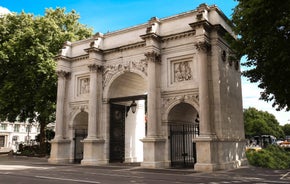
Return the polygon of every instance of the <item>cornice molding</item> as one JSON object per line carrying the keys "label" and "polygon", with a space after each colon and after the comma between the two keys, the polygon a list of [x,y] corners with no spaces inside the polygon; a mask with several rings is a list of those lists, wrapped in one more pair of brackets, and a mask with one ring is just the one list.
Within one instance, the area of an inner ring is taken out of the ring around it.
{"label": "cornice molding", "polygon": [[190,30],[188,31],[184,31],[186,32],[179,33],[168,35],[161,37],[163,43],[164,42],[173,40],[177,40],[179,39],[188,37],[192,36],[196,34],[196,31],[194,30]]}
{"label": "cornice molding", "polygon": [[147,46],[146,45],[145,41],[140,41],[142,42],[137,42],[135,43],[122,46],[113,48],[111,49],[103,50],[104,55],[105,54],[115,52],[119,52],[127,50],[139,48]]}
{"label": "cornice molding", "polygon": [[209,32],[213,29],[213,25],[208,21],[206,20],[202,20],[200,21],[199,21],[192,23],[189,24],[191,28],[195,30],[196,29],[201,27],[203,28],[208,32]]}
{"label": "cornice molding", "polygon": [[74,57],[59,56],[55,57],[55,61],[59,61],[59,60],[71,62],[83,60],[87,60],[89,58],[89,54],[84,54],[86,55],[82,55]]}
{"label": "cornice molding", "polygon": [[140,35],[140,36],[143,40],[150,39],[157,40],[155,41],[160,41],[161,39],[161,37],[155,33],[146,33],[148,34]]}

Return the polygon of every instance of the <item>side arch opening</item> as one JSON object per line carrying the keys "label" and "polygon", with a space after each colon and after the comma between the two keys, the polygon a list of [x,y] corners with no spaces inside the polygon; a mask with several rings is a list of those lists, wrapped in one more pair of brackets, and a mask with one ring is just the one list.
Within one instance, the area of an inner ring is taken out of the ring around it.
{"label": "side arch opening", "polygon": [[84,111],[79,113],[75,116],[73,123],[74,131],[74,162],[76,163],[80,163],[83,158],[83,154],[84,148],[82,141],[87,137],[88,123],[88,113]]}
{"label": "side arch opening", "polygon": [[194,167],[194,165],[196,162],[196,147],[194,141],[193,143],[193,138],[199,136],[199,118],[198,111],[191,105],[187,103],[179,103],[172,108],[169,112],[168,117],[169,124],[170,146],[170,151],[171,167],[180,168]]}

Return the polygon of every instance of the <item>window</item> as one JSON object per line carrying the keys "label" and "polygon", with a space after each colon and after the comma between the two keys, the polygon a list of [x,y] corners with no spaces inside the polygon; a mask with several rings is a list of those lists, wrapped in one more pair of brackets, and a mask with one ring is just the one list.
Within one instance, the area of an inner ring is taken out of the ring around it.
{"label": "window", "polygon": [[18,138],[18,136],[14,136],[13,135],[12,140],[17,142]]}
{"label": "window", "polygon": [[19,132],[20,130],[20,125],[19,124],[15,124],[14,127],[14,132]]}
{"label": "window", "polygon": [[7,130],[7,124],[1,124],[0,126],[0,130]]}
{"label": "window", "polygon": [[31,126],[29,125],[27,125],[26,128],[26,132],[30,132],[30,130]]}
{"label": "window", "polygon": [[0,147],[4,147],[5,140],[5,136],[0,136]]}

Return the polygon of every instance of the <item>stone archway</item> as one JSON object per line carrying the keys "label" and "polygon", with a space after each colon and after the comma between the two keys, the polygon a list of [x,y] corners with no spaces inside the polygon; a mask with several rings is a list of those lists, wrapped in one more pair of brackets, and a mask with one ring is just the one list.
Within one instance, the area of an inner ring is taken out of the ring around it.
{"label": "stone archway", "polygon": [[[143,162],[143,143],[139,140],[145,137],[145,119],[146,103],[147,85],[147,81],[140,75],[136,73],[130,72],[125,72],[115,77],[108,89],[107,98],[110,103],[110,109],[108,127],[107,132],[110,138],[110,142],[108,146],[109,152],[109,162]],[[136,111],[137,112],[133,113],[130,106],[134,100],[137,105]]]}
{"label": "stone archway", "polygon": [[73,121],[74,137],[74,162],[79,163],[80,163],[83,158],[84,147],[82,141],[87,137],[88,123],[88,113],[84,111],[80,112],[75,116],[75,117]]}
{"label": "stone archway", "polygon": [[176,105],[169,111],[168,118],[169,124],[170,150],[170,155],[171,167],[193,167],[197,160],[195,143],[193,142],[193,138],[199,136],[199,121],[198,112],[192,105],[183,102]]}

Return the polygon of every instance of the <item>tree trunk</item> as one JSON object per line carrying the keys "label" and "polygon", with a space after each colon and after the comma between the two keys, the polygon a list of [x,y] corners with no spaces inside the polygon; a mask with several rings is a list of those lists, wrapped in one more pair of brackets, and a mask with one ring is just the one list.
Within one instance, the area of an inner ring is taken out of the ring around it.
{"label": "tree trunk", "polygon": [[47,152],[47,148],[45,140],[46,134],[45,136],[45,132],[46,122],[45,121],[41,121],[40,124],[40,137],[39,135],[40,139],[39,137],[40,141],[39,139],[40,143],[40,154],[45,154],[46,156]]}

